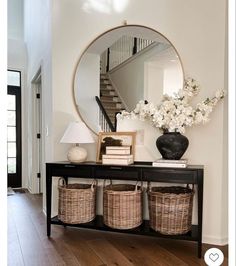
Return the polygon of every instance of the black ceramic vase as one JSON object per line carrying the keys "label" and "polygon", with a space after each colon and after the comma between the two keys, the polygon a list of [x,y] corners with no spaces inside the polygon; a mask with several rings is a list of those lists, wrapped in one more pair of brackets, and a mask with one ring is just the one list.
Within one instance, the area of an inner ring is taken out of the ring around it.
{"label": "black ceramic vase", "polygon": [[156,145],[158,149],[161,154],[163,159],[178,160],[181,158],[187,149],[189,144],[188,138],[178,132],[167,132],[157,138],[156,143]]}

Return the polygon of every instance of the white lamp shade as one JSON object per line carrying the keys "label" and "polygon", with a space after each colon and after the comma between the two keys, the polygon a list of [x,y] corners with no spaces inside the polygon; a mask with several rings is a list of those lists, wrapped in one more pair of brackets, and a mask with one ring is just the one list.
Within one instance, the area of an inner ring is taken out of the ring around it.
{"label": "white lamp shade", "polygon": [[88,128],[85,124],[84,122],[71,122],[68,126],[63,136],[60,141],[60,143],[79,143],[77,144],[84,143],[94,143],[94,140],[89,129]]}

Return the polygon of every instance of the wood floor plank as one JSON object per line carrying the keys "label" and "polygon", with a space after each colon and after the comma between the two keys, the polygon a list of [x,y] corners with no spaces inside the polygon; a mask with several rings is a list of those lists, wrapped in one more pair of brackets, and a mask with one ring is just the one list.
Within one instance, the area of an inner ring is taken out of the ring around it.
{"label": "wood floor plank", "polygon": [[65,241],[64,240],[63,227],[59,227],[57,226],[53,228],[53,232],[54,238],[48,238],[46,234],[46,228],[45,217],[43,213],[41,212],[31,215],[30,217],[34,225],[40,239],[44,248],[45,252],[49,258],[51,264],[54,265],[65,265],[76,266],[81,265],[74,254],[70,246],[66,245]]}
{"label": "wood floor plank", "polygon": [[[172,241],[165,239],[163,239],[159,244],[165,249],[167,249],[172,253],[179,257],[186,263],[189,265],[195,266],[199,266],[200,265],[205,266],[204,258],[200,259],[196,258],[197,253],[196,248],[196,243],[185,241],[180,241],[178,240]],[[209,245],[204,244],[206,245],[203,245],[202,256],[204,257],[206,250],[212,247],[216,247],[224,251],[225,257],[224,261],[222,265],[223,266],[227,266],[228,264],[227,265],[228,258],[227,260],[228,255],[224,247]]]}
{"label": "wood floor plank", "polygon": [[158,266],[163,265],[158,262],[153,260],[154,259],[146,255],[143,248],[141,248],[137,247],[136,242],[134,245],[127,236],[121,235],[119,238],[118,236],[112,237],[114,236],[109,237],[108,241],[116,248],[131,262],[136,266]]}
{"label": "wood floor plank", "polygon": [[[196,242],[183,241],[125,234],[78,228],[66,227],[56,225],[52,225],[52,233],[49,239],[46,234],[46,218],[42,210],[42,195],[33,195],[28,193],[20,194],[16,194],[8,198],[8,266],[38,266],[104,266],[108,266],[112,265],[121,266],[185,266],[187,265],[192,266],[205,265],[204,259],[197,259],[197,247]],[[228,257],[227,248],[219,247],[225,255],[224,266],[228,265]],[[213,246],[203,245],[203,256],[206,249]]]}
{"label": "wood floor plank", "polygon": [[88,244],[102,260],[106,265],[113,266],[133,266],[134,264],[132,263],[118,250],[105,239],[97,239],[93,240],[87,241]]}
{"label": "wood floor plank", "polygon": [[[154,261],[158,263],[159,265],[174,266],[172,265],[179,266],[185,266],[189,265],[187,264],[181,259],[173,254],[166,249],[162,248],[155,239],[147,238],[149,237],[143,237],[143,236],[138,240],[133,238],[129,240],[133,245],[143,250],[143,255],[146,257],[150,258]],[[143,246],[145,246],[145,249],[143,249]]]}
{"label": "wood floor plank", "polygon": [[71,250],[76,257],[79,262],[80,265],[85,266],[89,265],[98,266],[104,265],[104,263],[101,259],[88,244],[81,234],[81,230],[66,230],[64,236],[64,241]]}
{"label": "wood floor plank", "polygon": [[12,213],[9,208],[8,213],[8,236],[7,241],[8,247],[7,254],[8,266],[22,266],[24,265],[23,258],[17,232],[15,224],[13,219],[11,219]]}
{"label": "wood floor plank", "polygon": [[21,247],[24,263],[26,265],[32,266],[33,265],[51,265],[47,255],[44,250],[43,246],[31,221],[29,217],[29,216],[24,214],[20,216],[14,217],[15,222],[19,238],[19,242]]}
{"label": "wood floor plank", "polygon": [[28,197],[24,194],[18,194],[20,195],[15,194],[14,197],[15,201],[10,203],[13,213],[12,218],[15,222],[16,227],[19,238],[19,243],[21,247],[24,263],[24,265],[48,265],[48,266],[52,265],[49,258],[47,253],[39,237],[36,229],[31,219],[31,214],[40,211],[33,206],[31,201],[26,198]]}
{"label": "wood floor plank", "polygon": [[[50,253],[51,254],[53,254],[53,258],[51,255],[50,259],[52,265],[62,265],[79,266],[81,265],[74,254],[73,253],[71,247],[68,247],[63,241],[51,239],[47,241],[50,241],[52,246],[52,247],[48,249]],[[59,264],[56,264],[57,263]]]}
{"label": "wood floor plank", "polygon": [[49,239],[46,235],[46,230],[45,217],[42,217],[42,213],[37,213],[30,216],[35,226],[40,238],[44,245],[50,253],[49,257],[51,262],[56,265],[59,263],[62,263],[59,265],[64,265],[62,261],[67,265],[88,265],[99,266],[104,265],[100,258],[87,246],[84,240],[80,237],[79,233],[74,230],[70,233],[69,229],[67,235],[64,227],[59,226],[55,226],[52,233],[53,237]]}

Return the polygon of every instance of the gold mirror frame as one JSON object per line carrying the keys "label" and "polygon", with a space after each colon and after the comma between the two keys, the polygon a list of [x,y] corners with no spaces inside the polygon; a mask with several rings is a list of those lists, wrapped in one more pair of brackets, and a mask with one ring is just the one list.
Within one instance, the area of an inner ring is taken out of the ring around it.
{"label": "gold mirror frame", "polygon": [[78,105],[76,100],[75,85],[75,81],[77,70],[79,66],[81,60],[83,56],[91,45],[93,44],[100,38],[109,32],[118,29],[126,27],[138,27],[150,30],[158,34],[169,42],[173,48],[177,55],[182,69],[183,75],[183,83],[182,87],[183,87],[185,78],[185,74],[183,64],[180,56],[177,50],[171,41],[165,36],[161,33],[154,29],[149,27],[137,24],[127,24],[125,23],[124,25],[118,26],[110,29],[97,36],[93,41],[88,44],[80,56],[78,60],[74,69],[73,76],[72,89],[73,101],[76,111],[80,118],[94,134],[98,136],[98,133],[97,133],[89,126],[80,113],[79,109],[79,105]]}

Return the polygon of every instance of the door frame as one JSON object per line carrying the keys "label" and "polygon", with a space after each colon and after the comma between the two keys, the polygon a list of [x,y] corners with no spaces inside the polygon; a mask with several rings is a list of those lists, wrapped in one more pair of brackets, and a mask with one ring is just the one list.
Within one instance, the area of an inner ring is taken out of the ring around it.
{"label": "door frame", "polygon": [[[43,136],[43,121],[42,98],[42,69],[40,66],[38,70],[31,81],[32,108],[32,119],[31,117],[32,125],[32,161],[31,184],[31,193],[43,193],[44,172],[43,168],[44,156],[43,151],[44,153],[43,145],[44,141]],[[36,96],[39,88],[39,83],[41,84],[40,91],[40,97],[38,100]],[[40,125],[40,140],[36,137],[38,132],[38,125]],[[40,176],[38,179],[37,175],[40,171]],[[36,101],[40,100],[40,102]],[[36,120],[40,119],[40,121]],[[40,104],[40,109],[39,107]]]}
{"label": "door frame", "polygon": [[8,172],[8,185],[9,187],[9,182],[12,187],[18,187],[16,188],[22,187],[22,135],[21,114],[21,72],[19,71],[13,71],[15,72],[19,72],[20,74],[20,86],[16,86],[10,85],[7,86],[7,94],[10,95],[15,95],[16,97],[16,173],[14,174],[9,174]]}

